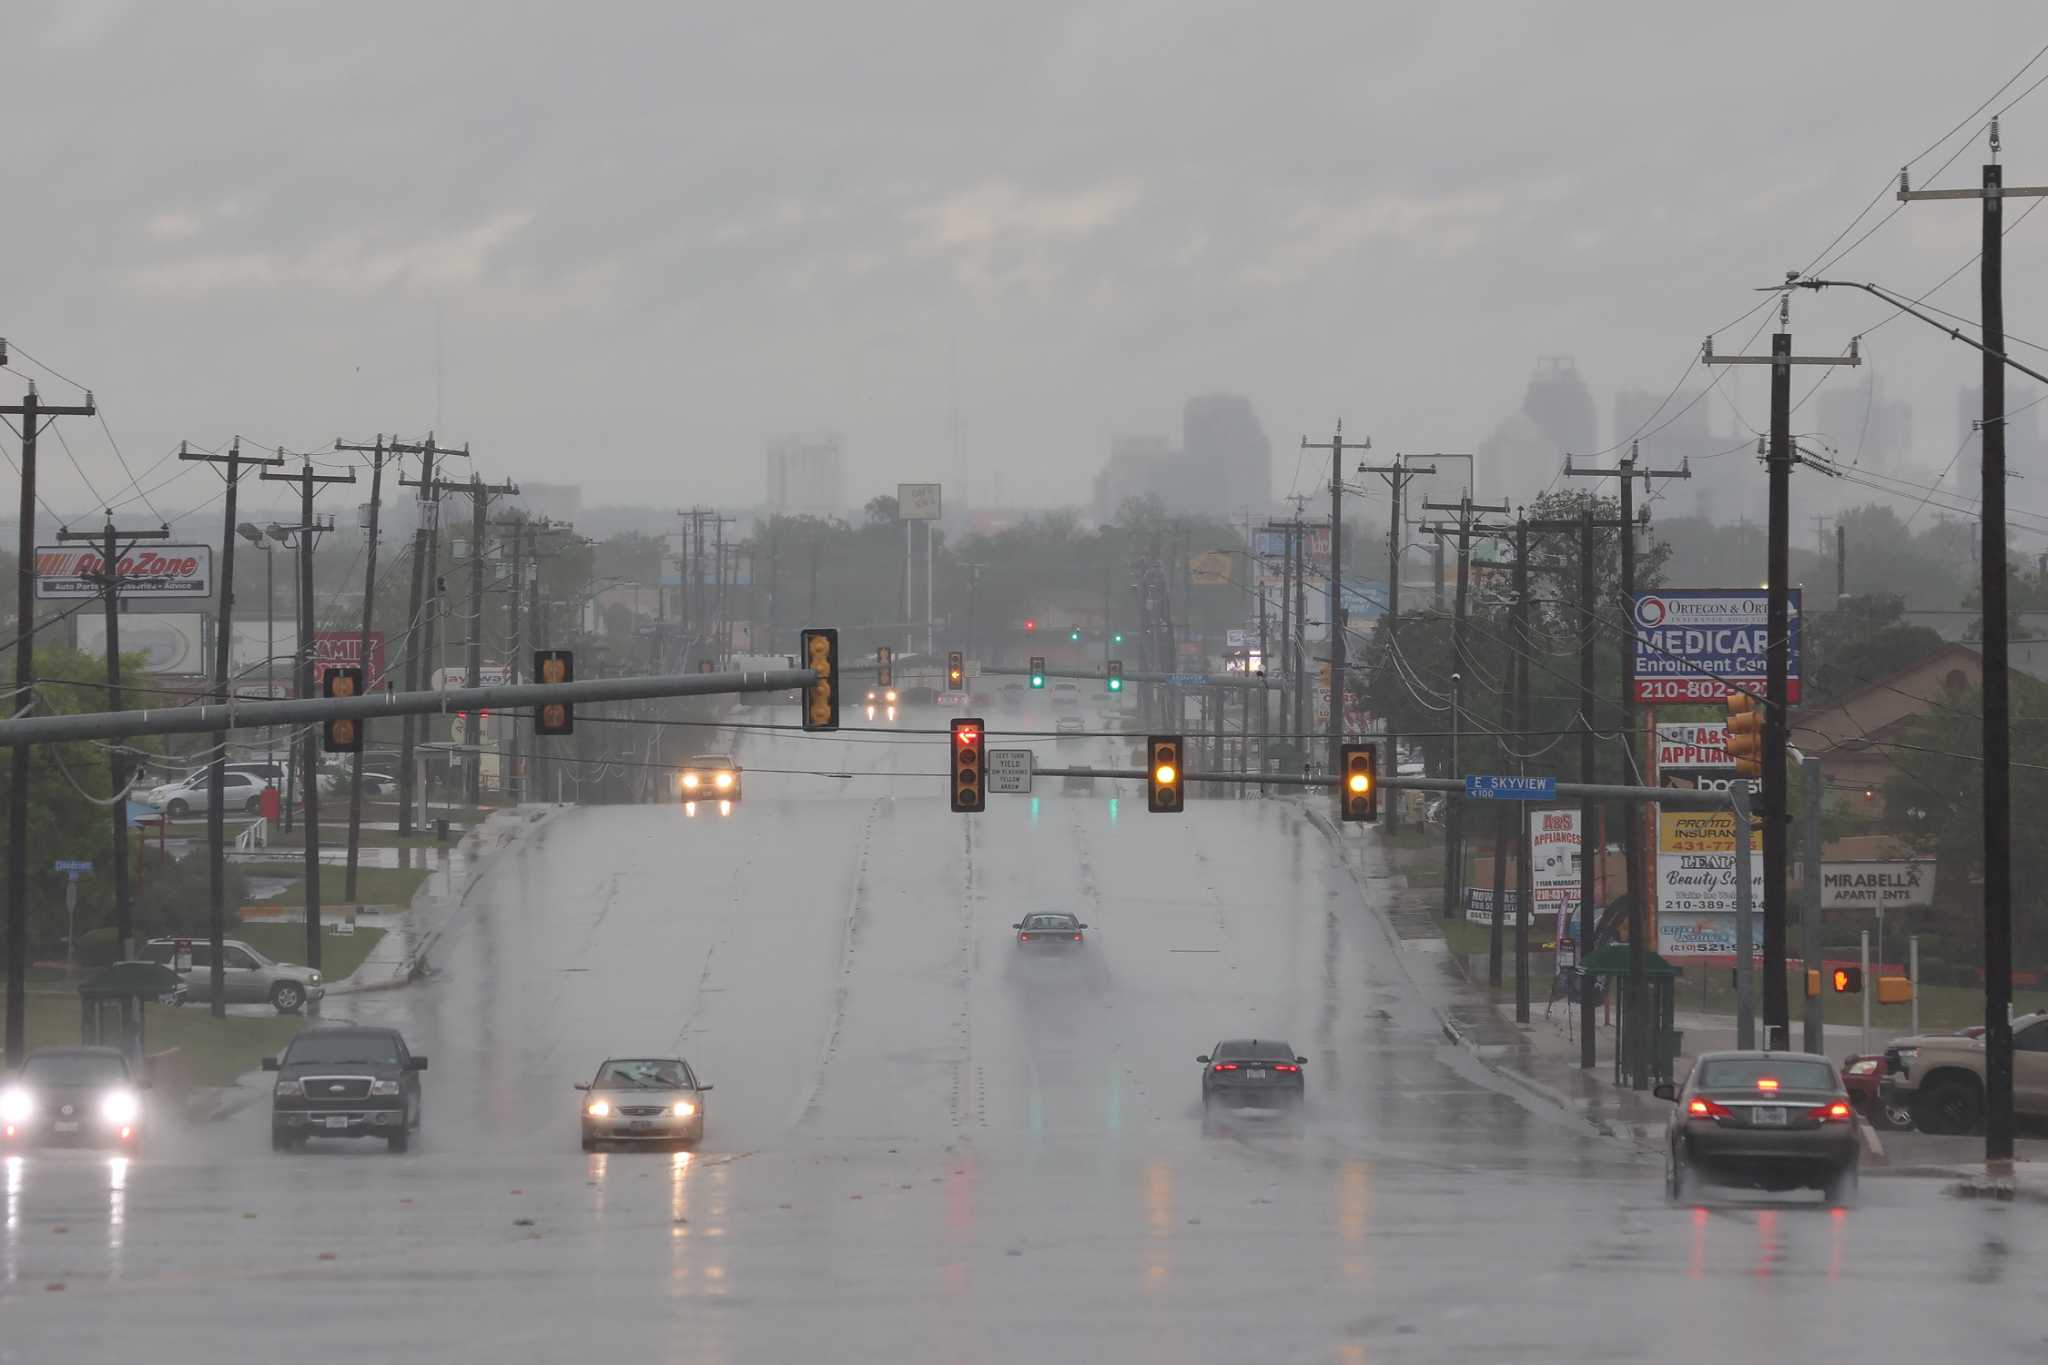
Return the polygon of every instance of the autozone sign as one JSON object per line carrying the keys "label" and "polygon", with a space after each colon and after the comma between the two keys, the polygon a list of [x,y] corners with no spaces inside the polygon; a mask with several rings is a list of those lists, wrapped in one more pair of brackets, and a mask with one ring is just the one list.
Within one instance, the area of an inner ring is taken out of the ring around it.
{"label": "autozone sign", "polygon": [[[1768,594],[1760,590],[1668,589],[1636,594],[1633,609],[1635,700],[1649,703],[1722,702],[1733,684],[1760,689],[1766,679],[1769,642],[1767,626]],[[1787,639],[1788,701],[1796,704],[1800,698],[1799,659],[1801,592],[1790,589]]]}
{"label": "autozone sign", "polygon": [[[212,590],[212,548],[205,545],[136,546],[116,560],[117,590],[120,597],[209,597]],[[81,546],[38,546],[35,551],[36,598],[41,599],[69,599],[98,597],[105,559],[98,549]]]}

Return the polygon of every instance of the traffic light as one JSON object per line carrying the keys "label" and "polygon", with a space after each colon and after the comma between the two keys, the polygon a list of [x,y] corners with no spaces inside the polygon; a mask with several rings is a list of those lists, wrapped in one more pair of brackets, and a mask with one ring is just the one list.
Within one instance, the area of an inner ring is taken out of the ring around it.
{"label": "traffic light", "polygon": [[951,766],[950,807],[953,812],[967,813],[984,811],[986,803],[986,786],[983,744],[985,733],[983,722],[978,718],[961,718],[951,722]]}
{"label": "traffic light", "polygon": [[1069,636],[1070,642],[1079,642],[1082,637],[1082,630],[1077,626],[1070,628]]}
{"label": "traffic light", "polygon": [[948,651],[947,675],[948,689],[957,691],[963,687],[965,677],[963,652],[957,651]]}
{"label": "traffic light", "polygon": [[877,651],[878,663],[878,685],[885,688],[893,686],[893,650],[887,646],[880,646]]}
{"label": "traffic light", "polygon": [[804,688],[802,726],[804,731],[832,731],[839,727],[839,696],[837,682],[837,630],[829,628],[809,628],[801,632],[801,665],[814,671],[815,680]]}
{"label": "traffic light", "polygon": [[[538,683],[549,684],[569,683],[574,680],[573,651],[537,650],[534,654],[533,677]],[[543,736],[564,736],[572,734],[574,729],[573,705],[566,703],[546,703],[535,708],[534,733]]]}
{"label": "traffic light", "polygon": [[1752,778],[1760,777],[1763,752],[1762,715],[1757,708],[1757,698],[1748,692],[1731,690],[1726,697],[1728,738],[1726,748],[1738,776]]}
{"label": "traffic light", "polygon": [[1030,677],[1029,684],[1032,689],[1043,689],[1045,685],[1045,661],[1043,656],[1031,656],[1029,662]]}
{"label": "traffic light", "polygon": [[1182,762],[1183,741],[1180,735],[1154,735],[1147,738],[1147,753],[1148,813],[1181,813],[1184,808],[1184,774]]}
{"label": "traffic light", "polygon": [[1035,633],[1037,626],[1036,620],[1028,618],[1024,623],[1024,628],[1027,633]]}
{"label": "traffic light", "polygon": [[1377,820],[1376,748],[1368,744],[1345,744],[1340,747],[1340,763],[1342,786],[1340,790],[1340,820],[1353,822],[1372,822]]}
{"label": "traffic light", "polygon": [[1121,660],[1109,660],[1106,666],[1106,690],[1113,694],[1121,692],[1123,685]]}
{"label": "traffic light", "polygon": [[1850,967],[1844,966],[1834,968],[1831,973],[1833,989],[1838,994],[1861,994],[1863,990],[1863,972],[1861,967]]}
{"label": "traffic light", "polygon": [[716,671],[716,665],[715,660],[707,659],[699,661],[699,670],[700,674],[709,674]]}
{"label": "traffic light", "polygon": [[1121,645],[1124,641],[1124,635],[1121,631],[1113,632],[1112,639],[1112,643]]}
{"label": "traffic light", "polygon": [[1806,984],[1805,994],[1807,999],[1811,999],[1819,997],[1821,993],[1821,973],[1817,970],[1810,970],[1805,972]]}
{"label": "traffic light", "polygon": [[[323,751],[330,753],[360,753],[362,749],[362,723],[359,719],[338,717],[326,720],[323,725]],[[365,672],[361,667],[329,668],[324,677],[322,687],[323,696],[329,699],[356,697],[362,695],[365,682]]]}

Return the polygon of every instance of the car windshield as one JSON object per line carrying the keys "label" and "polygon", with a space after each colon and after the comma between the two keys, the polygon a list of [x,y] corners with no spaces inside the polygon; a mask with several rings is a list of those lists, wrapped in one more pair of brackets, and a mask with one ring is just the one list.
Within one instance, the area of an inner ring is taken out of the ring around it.
{"label": "car windshield", "polygon": [[720,755],[698,755],[690,761],[690,766],[701,768],[726,769],[732,768],[734,764],[729,757]]}
{"label": "car windshield", "polygon": [[1075,916],[1055,914],[1040,914],[1028,917],[1022,926],[1027,930],[1042,930],[1049,931],[1074,929],[1078,926]]}
{"label": "car windshield", "polygon": [[284,1063],[291,1066],[318,1065],[397,1065],[399,1058],[397,1041],[388,1035],[367,1033],[302,1034],[292,1043]]}
{"label": "car windshield", "polygon": [[[1775,1057],[1733,1057],[1702,1060],[1696,1088],[1709,1090],[1744,1089],[1833,1090],[1836,1086],[1834,1068],[1826,1061]],[[1775,1088],[1761,1083],[1775,1080]]]}
{"label": "car windshield", "polygon": [[670,1089],[691,1088],[688,1070],[681,1061],[672,1059],[615,1059],[604,1064],[596,1079],[595,1088],[610,1089]]}
{"label": "car windshield", "polygon": [[45,1085],[77,1086],[116,1085],[128,1080],[126,1065],[119,1056],[88,1053],[53,1053],[29,1056],[22,1069],[22,1080]]}
{"label": "car windshield", "polygon": [[1213,1056],[1220,1058],[1283,1061],[1291,1062],[1295,1054],[1291,1045],[1285,1042],[1265,1040],[1231,1041],[1219,1044]]}

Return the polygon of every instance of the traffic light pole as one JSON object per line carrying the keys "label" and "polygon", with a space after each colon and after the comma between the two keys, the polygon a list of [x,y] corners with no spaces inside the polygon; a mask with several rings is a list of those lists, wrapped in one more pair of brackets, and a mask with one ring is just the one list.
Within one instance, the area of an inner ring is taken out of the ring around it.
{"label": "traffic light pole", "polygon": [[[1763,364],[1771,367],[1770,430],[1766,463],[1769,477],[1768,508],[1765,741],[1763,759],[1763,979],[1765,1045],[1789,1047],[1789,1013],[1786,981],[1788,852],[1786,747],[1789,728],[1789,479],[1793,456],[1790,430],[1790,385],[1793,366],[1856,366],[1861,360],[1854,340],[1844,356],[1794,356],[1789,330],[1773,334],[1770,356],[1716,356],[1709,336],[1703,351],[1703,364]],[[1789,326],[1789,292],[1780,297],[1780,328]]]}

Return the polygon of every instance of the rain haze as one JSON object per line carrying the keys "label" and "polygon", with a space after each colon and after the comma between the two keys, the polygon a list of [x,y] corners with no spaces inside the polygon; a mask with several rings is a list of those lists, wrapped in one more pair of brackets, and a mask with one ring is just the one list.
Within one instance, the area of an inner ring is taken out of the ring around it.
{"label": "rain haze", "polygon": [[0,337],[4,655],[5,1067],[0,1072],[0,1363],[333,1354],[378,1360],[1724,1360],[1791,1348],[1819,1361],[2043,1360],[2048,1326],[2032,1296],[2048,1146],[2048,497],[2048,24],[2031,5],[1211,4],[166,3],[15,0],[0,68],[10,194]]}

